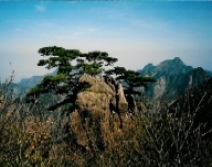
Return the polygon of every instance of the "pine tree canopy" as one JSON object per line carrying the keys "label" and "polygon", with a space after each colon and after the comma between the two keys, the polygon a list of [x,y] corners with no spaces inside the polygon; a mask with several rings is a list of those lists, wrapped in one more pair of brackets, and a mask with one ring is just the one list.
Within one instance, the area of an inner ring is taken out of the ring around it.
{"label": "pine tree canopy", "polygon": [[141,89],[139,92],[138,88],[143,87],[147,88],[149,82],[155,82],[155,79],[150,77],[144,77],[139,74],[140,73],[132,70],[127,70],[123,67],[114,67],[114,69],[107,70],[105,73],[108,75],[115,75],[117,80],[123,85],[125,90],[124,90],[126,94],[141,94]]}
{"label": "pine tree canopy", "polygon": [[124,92],[127,94],[140,94],[139,90],[136,89],[142,86],[146,87],[148,82],[154,82],[154,78],[142,77],[138,72],[131,70],[127,70],[123,67],[119,67],[117,66],[112,69],[105,70],[104,67],[111,66],[118,61],[118,59],[110,56],[105,52],[95,51],[87,53],[82,53],[78,50],[74,49],[67,49],[60,47],[54,46],[49,47],[44,47],[39,49],[38,52],[42,57],[48,56],[48,58],[39,60],[37,64],[39,66],[44,66],[48,69],[54,68],[58,70],[55,76],[45,76],[41,83],[36,86],[30,90],[27,94],[27,98],[36,98],[42,94],[49,93],[65,95],[66,96],[65,100],[51,107],[51,109],[67,104],[73,106],[76,99],[76,92],[78,92],[84,88],[89,86],[88,83],[79,83],[79,78],[85,74],[93,76],[98,75],[106,75],[115,76],[116,80],[123,84],[124,88]]}

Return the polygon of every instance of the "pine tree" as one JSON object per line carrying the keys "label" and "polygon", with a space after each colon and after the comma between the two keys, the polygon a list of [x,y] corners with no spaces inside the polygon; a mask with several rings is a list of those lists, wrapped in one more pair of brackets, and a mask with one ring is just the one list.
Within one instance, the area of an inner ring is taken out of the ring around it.
{"label": "pine tree", "polygon": [[50,57],[47,59],[42,59],[36,64],[39,66],[44,66],[48,69],[57,68],[57,74],[54,76],[45,76],[41,83],[36,86],[30,90],[27,94],[27,101],[33,101],[39,97],[42,94],[50,93],[63,95],[66,96],[65,100],[59,103],[58,103],[48,109],[52,110],[58,107],[69,104],[70,106],[74,107],[74,103],[76,99],[76,93],[82,90],[90,85],[84,82],[85,83],[78,83],[80,77],[85,74],[93,76],[102,74],[104,71],[104,66],[108,66],[113,64],[118,60],[117,58],[109,57],[106,52],[101,52],[97,51],[86,53],[82,53],[78,50],[70,50],[59,47],[54,46],[52,47],[46,47],[39,49],[38,53],[43,57],[48,56]]}
{"label": "pine tree", "polygon": [[30,90],[27,94],[27,101],[34,101],[42,94],[50,93],[58,95],[64,95],[65,99],[61,102],[56,104],[48,109],[53,110],[58,107],[66,105],[67,106],[74,107],[75,102],[77,93],[81,91],[90,86],[88,83],[84,82],[84,83],[78,81],[80,77],[85,74],[93,76],[100,75],[111,76],[111,77],[115,75],[115,79],[123,85],[125,95],[129,103],[133,100],[128,97],[135,98],[132,96],[137,94],[140,95],[142,91],[137,88],[141,87],[147,87],[148,82],[152,82],[156,81],[152,78],[146,77],[142,77],[138,72],[131,70],[127,70],[123,67],[114,67],[113,69],[105,70],[104,67],[112,65],[119,60],[117,58],[109,57],[107,52],[94,51],[87,53],[82,53],[78,50],[71,49],[67,49],[60,47],[52,46],[54,47],[45,47],[41,48],[38,52],[42,57],[47,56],[50,58],[46,59],[42,59],[36,64],[39,66],[44,66],[48,69],[56,68],[57,72],[55,76],[45,76],[41,83],[36,86]]}
{"label": "pine tree", "polygon": [[142,93],[142,91],[137,88],[143,87],[147,88],[149,82],[155,82],[155,79],[151,77],[144,77],[139,74],[141,73],[131,70],[127,70],[123,67],[114,67],[114,69],[112,69],[105,71],[106,75],[115,75],[115,79],[120,82],[123,86],[124,87],[124,91],[125,95],[133,94],[134,95],[138,94],[138,95]]}

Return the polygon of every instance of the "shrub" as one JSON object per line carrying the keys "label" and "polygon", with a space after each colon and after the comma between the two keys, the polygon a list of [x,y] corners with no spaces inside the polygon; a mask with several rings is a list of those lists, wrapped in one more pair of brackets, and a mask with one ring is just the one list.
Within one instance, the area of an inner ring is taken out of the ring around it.
{"label": "shrub", "polygon": [[[205,167],[212,166],[212,160],[211,156],[212,148],[212,143],[209,137],[202,137],[201,129],[204,128],[204,124],[194,125],[194,121],[197,116],[197,112],[183,112],[180,116],[156,109],[153,107],[147,107],[147,109],[140,111],[137,115],[133,117],[134,121],[129,131],[122,130],[121,132],[113,133],[108,133],[110,141],[104,145],[104,149],[99,150],[95,149],[90,150],[79,145],[75,135],[69,125],[69,121],[67,117],[61,117],[60,111],[56,111],[52,113],[46,110],[41,103],[36,103],[31,106],[22,102],[14,103],[8,98],[4,98],[4,105],[1,106],[0,113],[0,165],[5,167],[10,166],[16,167],[27,166],[31,167],[40,166],[46,167],[51,166],[55,167],[59,166],[63,167],[70,166],[108,166],[115,167],[119,166],[123,167],[128,166],[156,166],[174,166],[172,167],[200,166]],[[103,144],[100,130],[97,126],[92,129],[93,136],[97,136],[95,143],[99,147]],[[35,107],[37,113],[33,112]],[[4,93],[1,97],[6,97]],[[194,109],[197,111],[201,109]]]}

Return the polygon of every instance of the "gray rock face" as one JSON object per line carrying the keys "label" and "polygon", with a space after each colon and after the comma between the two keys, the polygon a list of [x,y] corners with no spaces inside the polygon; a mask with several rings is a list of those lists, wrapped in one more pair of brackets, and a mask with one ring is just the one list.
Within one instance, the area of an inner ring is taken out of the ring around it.
{"label": "gray rock face", "polygon": [[154,98],[157,99],[161,98],[163,95],[164,93],[165,95],[166,87],[167,87],[166,82],[166,78],[164,77],[160,77],[157,81],[157,82],[153,89],[155,90],[153,90],[154,96]]}
{"label": "gray rock face", "polygon": [[212,77],[212,73],[204,70],[205,69],[200,68],[200,67],[195,69],[190,66],[185,65],[180,58],[177,57],[171,60],[166,60],[156,66],[154,66],[151,64],[148,65],[141,70],[139,70],[140,74],[145,76],[149,76],[154,78],[158,81],[155,83],[151,83],[149,87],[146,92],[147,98],[153,100],[166,101],[170,101],[175,99],[185,92],[186,90],[190,88],[198,85],[202,83],[211,77]]}

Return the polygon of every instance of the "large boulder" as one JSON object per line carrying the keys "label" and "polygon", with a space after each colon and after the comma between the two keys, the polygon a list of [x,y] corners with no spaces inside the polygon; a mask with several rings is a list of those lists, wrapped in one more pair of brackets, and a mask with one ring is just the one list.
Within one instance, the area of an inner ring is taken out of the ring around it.
{"label": "large boulder", "polygon": [[92,149],[104,149],[104,145],[108,144],[109,140],[111,143],[111,139],[115,140],[114,136],[118,137],[123,136],[130,128],[130,124],[134,121],[128,113],[128,103],[124,95],[123,89],[121,84],[117,84],[117,90],[112,88],[109,84],[105,82],[98,77],[93,77],[88,75],[84,75],[80,78],[79,83],[88,83],[89,86],[78,93],[75,104],[75,111],[70,114],[70,126],[72,130],[76,137],[77,143],[82,146],[89,150]]}

